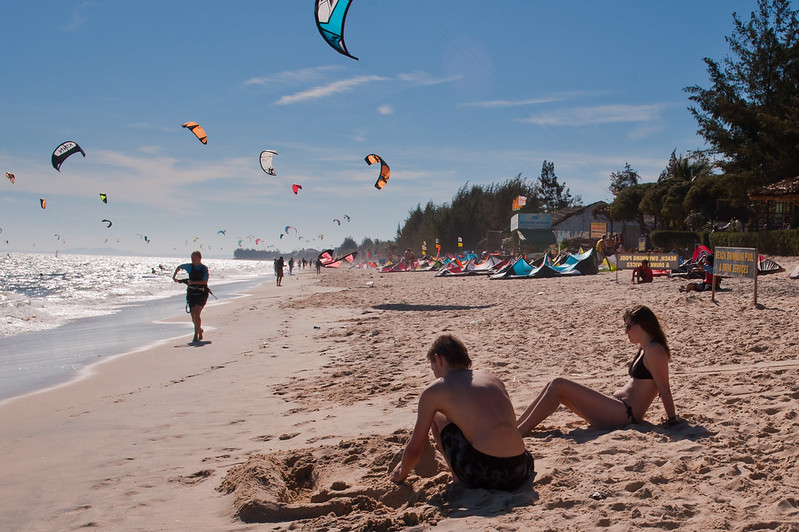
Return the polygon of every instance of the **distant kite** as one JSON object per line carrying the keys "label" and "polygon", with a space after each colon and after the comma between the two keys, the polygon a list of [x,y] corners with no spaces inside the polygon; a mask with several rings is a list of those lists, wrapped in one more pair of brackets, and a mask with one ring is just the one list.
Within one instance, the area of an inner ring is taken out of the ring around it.
{"label": "distant kite", "polygon": [[218,230],[217,234],[219,234],[226,235],[226,230]]}
{"label": "distant kite", "polygon": [[42,209],[45,209],[46,207],[47,202],[46,199],[42,198],[40,198],[40,205]]}
{"label": "distant kite", "polygon": [[9,172],[5,172],[5,175],[12,184],[15,183],[15,176],[14,174]]}
{"label": "distant kite", "polygon": [[279,154],[273,150],[263,150],[260,155],[260,164],[263,171],[270,175],[275,176],[276,174],[275,170],[273,166],[273,157]]}
{"label": "distant kite", "polygon": [[370,154],[365,157],[365,160],[368,165],[372,165],[374,163],[380,163],[381,167],[380,174],[374,186],[379,190],[383,188],[387,183],[390,176],[390,168],[383,159],[379,156],[375,154]]}
{"label": "distant kite", "polygon": [[344,218],[345,218],[347,222],[350,222],[350,216],[345,214],[343,217]]}
{"label": "distant kite", "polygon": [[85,157],[85,153],[81,147],[74,141],[66,141],[58,146],[54,151],[51,157],[52,166],[58,171],[60,172],[60,167],[67,158],[72,155],[79,152]]}
{"label": "distant kite", "polygon": [[350,55],[344,42],[343,36],[345,20],[351,1],[352,0],[316,0],[315,11],[315,17],[318,30],[327,43],[338,52],[353,59],[357,60],[355,56]]}
{"label": "distant kite", "polygon": [[200,142],[207,145],[207,135],[202,127],[198,123],[194,122],[187,122],[183,124],[182,123],[182,127],[186,128],[193,132]]}
{"label": "distant kite", "polygon": [[297,195],[299,190],[303,189],[302,188],[302,186],[298,184],[293,184],[292,187],[292,189],[295,195]]}
{"label": "distant kite", "polygon": [[99,194],[101,201],[105,204],[109,203],[108,202],[108,199],[107,194],[101,193]]}
{"label": "distant kite", "polygon": [[103,223],[108,223],[107,228],[110,228],[112,226],[112,222],[111,221],[107,219],[104,219],[100,221]]}
{"label": "distant kite", "polygon": [[333,221],[337,223],[340,227],[341,224],[341,221],[338,219],[333,219]]}
{"label": "distant kite", "polygon": [[298,231],[297,231],[296,227],[290,226],[286,226],[284,230],[286,234],[289,234],[289,230],[293,230],[295,234],[296,235]]}

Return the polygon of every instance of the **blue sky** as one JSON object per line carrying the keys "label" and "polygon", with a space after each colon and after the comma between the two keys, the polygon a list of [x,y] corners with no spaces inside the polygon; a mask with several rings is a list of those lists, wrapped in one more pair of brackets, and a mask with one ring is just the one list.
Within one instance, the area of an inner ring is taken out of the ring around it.
{"label": "blue sky", "polygon": [[[258,247],[276,246],[286,252],[304,247],[336,247],[345,237],[391,239],[416,204],[449,202],[462,185],[498,183],[520,174],[533,182],[545,160],[554,162],[557,178],[586,203],[611,199],[608,176],[629,162],[645,182],[656,180],[671,154],[704,147],[689,111],[684,86],[709,86],[703,56],[719,60],[730,54],[724,37],[731,34],[733,11],[747,20],[756,0],[556,2],[409,0],[353,0],[346,22],[345,41],[358,62],[335,52],[321,38],[314,23],[313,0],[77,2],[63,1],[16,2],[3,8],[4,31],[0,34],[3,80],[0,89],[0,172],[14,172],[17,182],[0,181],[0,251],[42,251],[111,247],[136,253],[184,255],[201,245],[207,256],[231,256],[240,238],[263,239]],[[71,156],[57,173],[50,164],[50,154],[63,140],[76,140],[87,154]],[[381,192],[373,187],[378,169],[363,162],[368,152],[380,154],[392,168],[391,180]],[[275,177],[260,170],[258,155],[264,149],[276,149]],[[181,123],[198,121],[209,135],[204,146]],[[299,234],[278,238],[286,225],[296,226]],[[304,187],[295,197],[290,188],[295,182]],[[108,205],[99,201],[99,193],[108,193]],[[47,209],[39,209],[40,197],[47,198]],[[113,220],[111,229],[99,220]]]}

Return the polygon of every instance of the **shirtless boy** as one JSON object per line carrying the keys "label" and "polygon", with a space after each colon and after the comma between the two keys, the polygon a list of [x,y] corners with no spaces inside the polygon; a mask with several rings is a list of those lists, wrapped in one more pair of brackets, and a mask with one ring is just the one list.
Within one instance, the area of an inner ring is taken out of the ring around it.
{"label": "shirtless boy", "polygon": [[446,459],[455,480],[473,488],[513,490],[525,483],[534,473],[533,461],[517,428],[515,412],[503,383],[491,373],[471,369],[471,360],[463,343],[450,335],[441,335],[432,345],[427,354],[435,379],[422,393],[419,400],[417,419],[411,438],[403,453],[401,461],[391,474],[391,480],[398,483],[404,481],[419,461],[428,441],[428,433],[432,432],[437,447]]}

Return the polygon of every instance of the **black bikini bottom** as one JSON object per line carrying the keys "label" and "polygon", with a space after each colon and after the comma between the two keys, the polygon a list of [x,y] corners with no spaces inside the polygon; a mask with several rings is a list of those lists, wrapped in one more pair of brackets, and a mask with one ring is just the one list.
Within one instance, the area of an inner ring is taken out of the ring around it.
{"label": "black bikini bottom", "polygon": [[614,395],[613,398],[619,400],[626,407],[626,411],[628,418],[632,421],[630,422],[638,424],[638,421],[633,414],[632,411],[631,407],[621,398]]}

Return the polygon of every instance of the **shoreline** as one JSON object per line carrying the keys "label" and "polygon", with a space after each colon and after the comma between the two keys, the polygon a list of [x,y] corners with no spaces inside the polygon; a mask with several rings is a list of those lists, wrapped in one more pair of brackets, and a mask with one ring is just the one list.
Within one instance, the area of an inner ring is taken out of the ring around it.
{"label": "shoreline", "polygon": [[[15,365],[20,368],[35,361],[39,369],[28,376],[22,376],[7,372],[0,376],[0,384],[4,385],[0,400],[0,404],[18,397],[67,384],[73,380],[81,379],[81,373],[90,366],[110,358],[156,347],[159,343],[182,337],[180,330],[185,327],[184,313],[171,310],[185,303],[185,296],[181,294],[155,300],[125,304],[117,311],[102,315],[83,318],[49,329],[0,338],[0,346],[6,354],[2,362],[10,366]],[[208,308],[244,297],[268,280],[250,279],[219,284],[217,289],[224,300],[210,300]],[[95,330],[104,331],[104,335],[94,335]],[[40,367],[49,367],[49,371],[42,372]],[[87,354],[78,354],[85,349]]]}
{"label": "shoreline", "polygon": [[[714,305],[707,293],[679,293],[680,279],[657,278],[651,285],[632,285],[614,274],[508,282],[477,277],[435,278],[433,274],[381,274],[365,269],[285,276],[281,289],[264,282],[251,296],[204,312],[204,321],[216,327],[208,345],[192,348],[174,341],[104,363],[86,380],[0,406],[3,481],[0,485],[0,513],[8,530],[111,528],[133,530],[202,528],[215,530],[414,529],[458,530],[475,529],[527,530],[545,522],[551,528],[627,530],[631,528],[729,530],[759,528],[791,530],[799,526],[799,505],[792,493],[799,484],[797,430],[799,426],[799,397],[794,381],[799,333],[793,324],[799,305],[799,284],[773,275],[759,280],[759,308],[752,305],[751,282],[729,279]],[[418,394],[432,378],[423,358],[431,340],[446,331],[464,340],[477,368],[491,371],[504,381],[518,414],[552,377],[563,375],[609,393],[626,379],[626,366],[636,350],[624,341],[621,312],[642,302],[660,314],[672,351],[671,375],[677,413],[686,420],[672,430],[659,427],[663,407],[655,400],[644,423],[615,431],[595,430],[562,408],[524,440],[536,460],[536,481],[513,494],[453,488],[439,458],[432,457],[401,486],[387,479],[413,425]],[[283,496],[256,481],[259,471],[277,471],[285,484]],[[237,518],[235,512],[255,507],[269,524],[249,524]]]}

